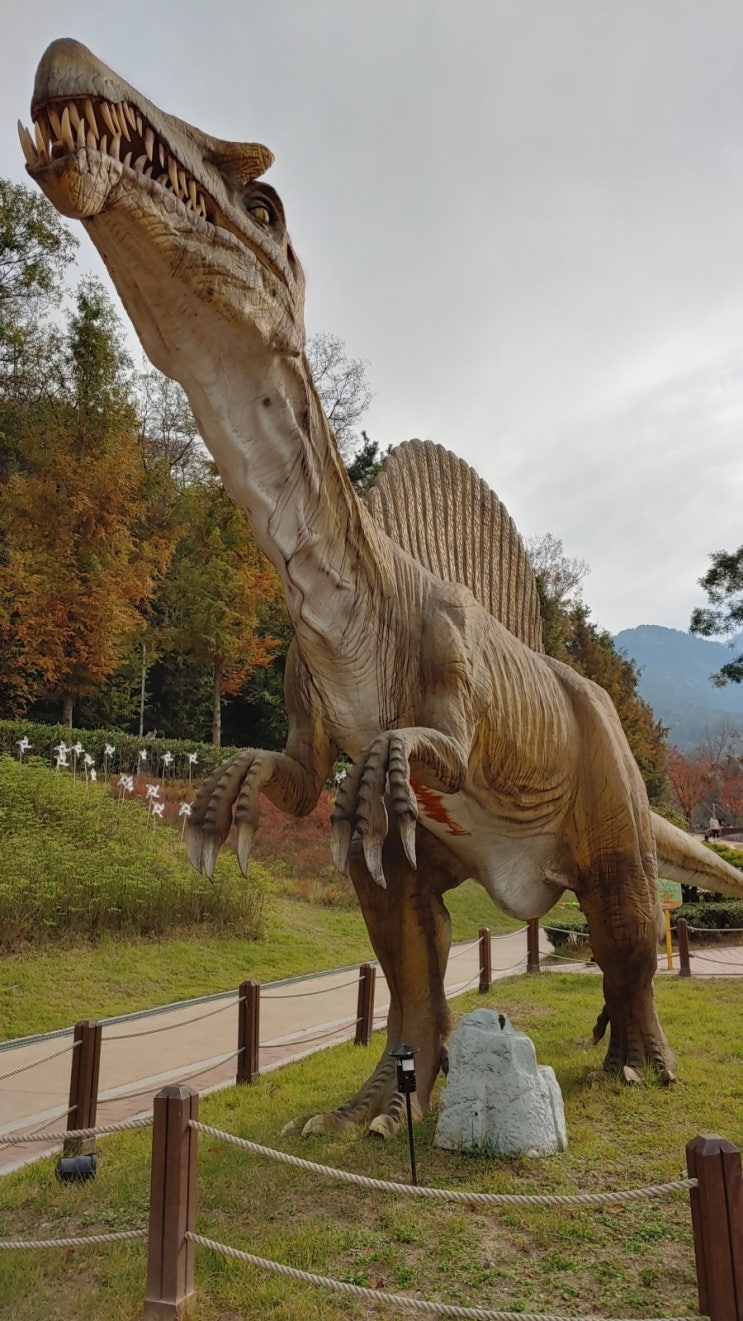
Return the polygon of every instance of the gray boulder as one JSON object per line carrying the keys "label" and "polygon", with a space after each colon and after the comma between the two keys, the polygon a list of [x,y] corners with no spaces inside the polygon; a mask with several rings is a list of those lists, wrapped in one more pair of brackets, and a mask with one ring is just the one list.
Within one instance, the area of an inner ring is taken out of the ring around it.
{"label": "gray boulder", "polygon": [[538,1065],[534,1046],[529,1036],[515,1031],[506,1015],[487,1009],[478,1009],[462,1018],[453,1033],[449,1048],[449,1073],[440,1100],[435,1146],[446,1149],[510,1157],[550,1155],[566,1149],[568,1144],[562,1095],[552,1067]]}

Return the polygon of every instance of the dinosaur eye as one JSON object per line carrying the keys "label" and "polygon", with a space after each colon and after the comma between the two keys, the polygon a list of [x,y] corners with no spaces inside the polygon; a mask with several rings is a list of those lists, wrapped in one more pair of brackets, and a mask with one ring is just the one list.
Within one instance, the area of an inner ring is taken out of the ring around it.
{"label": "dinosaur eye", "polygon": [[259,223],[267,225],[271,223],[271,217],[266,205],[259,204],[249,208],[250,213]]}

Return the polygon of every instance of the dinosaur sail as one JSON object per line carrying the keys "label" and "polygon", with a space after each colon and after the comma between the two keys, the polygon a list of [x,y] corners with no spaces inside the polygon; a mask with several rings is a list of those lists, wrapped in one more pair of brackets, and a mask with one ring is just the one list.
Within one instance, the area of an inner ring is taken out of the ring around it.
{"label": "dinosaur sail", "polygon": [[536,580],[520,536],[504,505],[481,478],[462,460],[438,444],[413,439],[395,448],[367,496],[367,507],[389,536],[437,577],[466,586],[485,609],[534,651],[543,652],[540,610]]}

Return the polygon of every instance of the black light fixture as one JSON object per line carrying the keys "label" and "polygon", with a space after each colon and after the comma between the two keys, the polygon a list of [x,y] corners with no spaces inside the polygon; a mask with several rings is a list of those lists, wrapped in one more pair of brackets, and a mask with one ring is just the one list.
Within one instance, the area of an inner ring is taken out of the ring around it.
{"label": "black light fixture", "polygon": [[56,1177],[59,1182],[79,1182],[95,1178],[97,1166],[97,1156],[93,1153],[59,1158],[55,1170]]}
{"label": "black light fixture", "polygon": [[415,1063],[414,1058],[418,1048],[414,1048],[406,1044],[402,1043],[389,1053],[396,1060],[397,1068],[397,1087],[399,1092],[404,1095],[406,1100],[408,1133],[411,1168],[411,1182],[417,1186],[417,1176],[410,1096],[416,1091]]}

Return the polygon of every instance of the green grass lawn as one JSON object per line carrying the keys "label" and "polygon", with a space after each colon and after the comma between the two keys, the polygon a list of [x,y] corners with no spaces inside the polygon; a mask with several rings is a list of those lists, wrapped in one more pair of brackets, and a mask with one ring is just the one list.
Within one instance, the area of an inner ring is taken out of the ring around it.
{"label": "green grass lawn", "polygon": [[[369,941],[350,883],[330,865],[328,804],[324,801],[310,819],[296,822],[273,809],[266,812],[249,878],[244,880],[230,851],[222,850],[213,883],[190,868],[178,827],[152,825],[141,801],[118,802],[100,785],[87,788],[41,766],[24,765],[0,756],[0,1040],[64,1027],[82,1018],[105,1017],[233,988],[246,978],[263,982],[364,961],[372,956]],[[468,882],[449,895],[454,940],[472,939],[483,924],[498,933],[517,926],[496,909],[480,886]]]}
{"label": "green grass lawn", "polygon": [[[209,1237],[337,1279],[467,1306],[605,1317],[694,1316],[697,1306],[687,1195],[636,1204],[553,1210],[432,1204],[347,1187],[244,1154],[216,1139],[200,1139],[197,1229]],[[508,1161],[459,1156],[434,1149],[435,1113],[415,1127],[420,1182],[469,1190],[536,1193],[623,1190],[683,1177],[685,1143],[699,1132],[718,1132],[740,1145],[743,1141],[743,999],[738,982],[661,980],[657,987],[660,1016],[679,1059],[677,1085],[626,1088],[614,1081],[591,1081],[602,1051],[587,1044],[601,995],[597,978],[562,973],[498,982],[486,998],[472,993],[456,1003],[458,1013],[484,1004],[507,1013],[535,1042],[539,1061],[554,1066],[564,1095],[570,1149],[549,1159]],[[279,1137],[283,1123],[297,1114],[330,1108],[358,1088],[382,1045],[377,1038],[368,1051],[345,1045],[267,1075],[253,1087],[233,1088],[202,1100],[201,1118],[216,1127],[338,1167],[405,1182],[408,1169],[406,1133],[380,1144],[355,1131],[336,1138]],[[144,1226],[147,1220],[150,1136],[142,1132],[101,1140],[98,1179],[80,1186],[56,1184],[50,1159],[0,1180],[0,1236],[45,1237]],[[145,1246],[138,1243],[86,1249],[0,1254],[0,1317],[13,1321],[102,1320],[132,1321],[140,1315],[145,1283]],[[278,1278],[196,1249],[197,1321],[271,1317],[281,1321],[343,1321],[396,1314]]]}
{"label": "green grass lawn", "polygon": [[[0,958],[0,1040],[61,1028],[83,1018],[105,1017],[235,988],[246,978],[262,982],[363,962],[374,957],[359,908],[318,906],[277,893],[265,899],[262,936],[252,940],[195,932],[161,940],[126,939],[105,936],[95,945],[74,940],[67,949],[52,944],[35,951]],[[499,912],[479,886],[469,881],[447,896],[455,941],[474,938],[482,925],[498,931],[519,927]]]}

